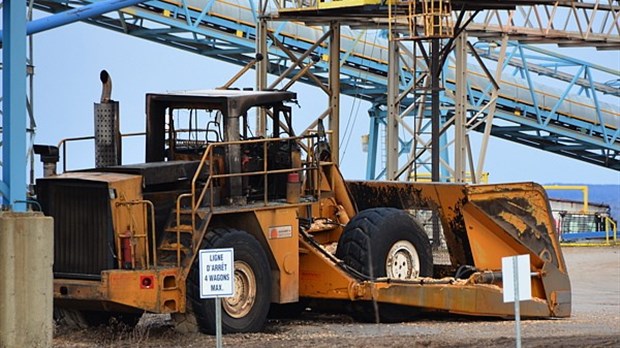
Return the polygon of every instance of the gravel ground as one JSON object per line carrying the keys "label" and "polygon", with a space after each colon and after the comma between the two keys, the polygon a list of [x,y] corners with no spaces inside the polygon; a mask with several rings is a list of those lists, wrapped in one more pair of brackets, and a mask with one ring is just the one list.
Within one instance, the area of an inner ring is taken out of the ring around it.
{"label": "gravel ground", "polygon": [[[330,315],[305,312],[298,320],[271,320],[263,333],[226,335],[223,339],[224,346],[237,347],[451,347],[514,347],[514,321],[447,316],[426,316],[414,322],[397,324],[361,324],[344,315]],[[569,270],[573,293],[573,315],[566,319],[528,320],[522,321],[522,341],[524,347],[620,347],[620,247],[589,247],[585,248],[564,248],[564,254]],[[58,328],[54,341],[54,347],[130,346],[135,347],[199,347],[215,345],[215,337],[201,334],[182,334],[175,332],[167,316],[145,315],[133,332],[110,327],[85,330],[73,330]]]}

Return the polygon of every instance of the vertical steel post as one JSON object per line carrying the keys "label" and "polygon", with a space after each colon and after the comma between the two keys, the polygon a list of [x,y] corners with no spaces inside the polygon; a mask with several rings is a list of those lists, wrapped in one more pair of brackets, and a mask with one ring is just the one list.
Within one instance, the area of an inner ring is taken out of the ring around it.
{"label": "vertical steel post", "polygon": [[376,172],[377,150],[378,145],[381,111],[378,105],[374,104],[368,111],[370,118],[369,134],[368,147],[367,162],[366,177],[367,180],[376,180]]}
{"label": "vertical steel post", "polygon": [[[431,118],[431,178],[432,182],[437,182],[441,181],[440,172],[440,125],[441,119],[439,99],[440,86],[439,82],[440,76],[440,58],[439,39],[431,39],[431,52],[430,56],[431,66]],[[438,213],[434,210],[432,214],[432,246],[433,250],[438,250],[441,244],[440,238],[439,219]]]}
{"label": "vertical steel post", "polygon": [[[2,169],[2,184],[3,204],[11,205],[16,201],[24,201],[26,197],[26,155],[27,151],[26,138],[26,97],[27,93],[26,84],[26,65],[27,61],[26,52],[26,5],[24,1],[6,0],[3,3],[3,28],[2,35],[3,43],[2,52],[3,56],[2,85],[4,94],[3,99],[2,140],[3,144],[2,155],[3,164]],[[17,205],[14,210],[19,211],[25,210],[25,205]]]}
{"label": "vertical steel post", "polygon": [[[229,142],[238,142],[240,139],[239,128],[240,130],[240,118],[241,116],[231,111],[232,107],[228,106],[226,110],[222,110],[224,117],[224,126],[225,132],[224,141]],[[235,174],[241,173],[241,148],[238,143],[226,146],[226,162],[228,173]],[[243,193],[242,181],[242,177],[231,177],[229,180],[229,190],[230,198],[227,203],[233,205],[246,204],[246,197]]]}
{"label": "vertical steel post", "polygon": [[[260,0],[257,14],[256,33],[256,52],[264,57],[262,60],[258,60],[256,64],[256,72],[257,76],[256,81],[256,89],[260,91],[266,89],[267,85],[267,72],[268,60],[267,37],[267,20],[263,17],[264,13],[264,2],[269,0]],[[257,109],[256,132],[257,136],[265,136],[266,132],[266,112],[262,107]]]}
{"label": "vertical steel post", "polygon": [[[447,131],[443,131],[439,139],[440,147],[440,175],[441,181],[448,182],[450,181],[453,171],[451,167],[450,154],[449,144],[450,142]],[[440,128],[442,128],[447,122],[447,114],[443,109],[440,115],[441,115]]]}
{"label": "vertical steel post", "polygon": [[467,102],[467,43],[467,34],[463,31],[456,39],[456,47],[455,51],[456,57],[455,115],[455,131],[454,154],[454,182],[466,182],[466,166],[467,162],[466,139],[466,124]]}
{"label": "vertical steel post", "polygon": [[399,76],[400,72],[399,47],[395,38],[399,34],[392,32],[388,41],[388,67],[387,90],[387,109],[386,146],[386,180],[395,180],[398,169],[399,146],[398,137],[398,117],[400,113],[400,104],[398,100],[399,92]]}
{"label": "vertical steel post", "polygon": [[329,81],[330,91],[329,102],[330,108],[329,123],[329,129],[332,132],[330,145],[332,150],[332,162],[339,163],[340,120],[339,113],[340,89],[340,24],[333,20],[330,24],[330,30],[331,32],[329,44]]}
{"label": "vertical steel post", "polygon": [[431,117],[432,120],[431,127],[431,178],[433,182],[440,182],[440,146],[439,142],[440,132],[440,123],[441,117],[440,112],[439,95],[440,83],[439,85],[440,69],[440,58],[439,39],[431,39],[431,53],[430,57],[431,63]]}

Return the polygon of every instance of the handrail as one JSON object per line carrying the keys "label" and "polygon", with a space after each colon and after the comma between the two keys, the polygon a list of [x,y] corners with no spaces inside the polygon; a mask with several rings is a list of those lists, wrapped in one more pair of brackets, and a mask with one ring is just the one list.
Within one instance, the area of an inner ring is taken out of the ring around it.
{"label": "handrail", "polygon": [[[267,144],[272,143],[286,141],[300,141],[300,140],[316,138],[316,135],[307,135],[285,138],[271,138],[226,142],[216,143],[212,143],[208,145],[196,170],[191,184],[192,192],[192,213],[196,213],[204,198],[207,189],[211,189],[210,184],[213,179],[239,177],[257,175],[264,175],[266,180],[268,174],[273,174],[290,173],[302,171],[307,171],[315,169],[314,167],[304,167],[285,169],[270,170],[266,167],[268,163],[267,159],[268,155]],[[209,177],[196,201],[196,184],[200,177],[200,174],[207,160],[208,160],[212,169],[213,159],[213,149],[217,147],[225,147],[235,145],[241,145],[244,144],[263,144],[263,170],[259,171],[236,173],[214,174]],[[212,208],[213,201],[212,199],[209,204]],[[312,155],[308,151],[309,157]],[[267,179],[264,183],[267,185]],[[267,193],[267,186],[265,190]]]}
{"label": "handrail", "polygon": [[588,199],[589,193],[588,195],[589,189],[587,185],[546,185],[542,187],[546,190],[577,190],[582,191],[583,199],[583,213],[588,213],[589,211]]}
{"label": "handrail", "polygon": [[617,240],[617,226],[615,222],[609,216],[605,216],[605,224],[606,240],[606,244],[609,244],[609,236],[610,228],[611,226],[611,230],[613,233],[613,243],[616,244]]}
{"label": "handrail", "polygon": [[[185,198],[192,197],[192,193],[185,193],[178,196],[176,202],[176,224],[175,228],[176,236],[176,245],[177,263],[177,267],[181,267],[181,253],[180,230],[180,225],[181,205],[181,201]],[[192,231],[195,231],[195,215],[192,209]]]}
{"label": "handrail", "polygon": [[[214,143],[210,143],[205,150],[197,167],[191,182],[191,191],[178,196],[176,202],[176,235],[177,241],[176,245],[177,265],[181,268],[181,248],[180,237],[181,215],[182,201],[188,198],[191,199],[191,225],[192,231],[196,232],[196,217],[208,190],[210,195],[208,210],[213,211],[214,197],[213,183],[220,179],[258,175],[263,175],[264,179],[264,193],[263,200],[266,206],[268,199],[268,175],[273,174],[278,174],[291,173],[303,171],[307,172],[314,171],[319,173],[314,176],[315,184],[315,190],[313,194],[318,197],[320,191],[319,184],[319,178],[320,173],[317,169],[322,166],[333,165],[333,162],[323,162],[310,165],[316,161],[313,154],[306,149],[313,149],[315,144],[313,140],[319,138],[315,133],[306,135],[284,138],[270,138]],[[199,193],[198,190],[198,181],[200,180],[202,170],[208,161],[210,169],[214,168],[214,149],[220,147],[225,147],[243,144],[263,144],[263,171],[258,171],[234,173],[213,174],[209,174]],[[299,146],[307,153],[307,159],[301,166],[287,169],[280,169],[268,170],[268,144],[273,143],[287,141],[294,141],[299,145],[304,139],[310,143],[305,147]],[[196,249],[200,247],[200,241],[204,236],[205,230],[202,236],[192,235],[193,242],[192,249]],[[191,256],[190,265],[196,256],[196,250],[191,250]],[[185,276],[188,271],[187,268],[182,275]],[[195,237],[200,237],[197,241]]]}
{"label": "handrail", "polygon": [[[62,166],[63,172],[66,172],[67,156],[66,157],[67,149],[66,144],[69,142],[88,140],[95,140],[95,136],[82,136],[79,137],[64,138],[60,140],[57,146],[60,150],[62,147]],[[145,136],[147,132],[133,132],[131,133],[121,134],[121,139],[128,137],[139,136]]]}
{"label": "handrail", "polygon": [[[123,201],[115,203],[117,207],[125,205],[129,207],[135,205],[142,205],[150,210],[150,230],[153,240],[152,246],[153,260],[153,265],[156,270],[157,268],[156,236],[155,225],[155,213],[154,204],[148,200],[133,200],[131,201]],[[148,232],[144,234],[136,234],[131,236],[134,238],[143,238],[145,242],[146,269],[150,269],[150,258],[149,249]],[[146,229],[149,225],[147,221],[148,211],[144,207],[143,216],[143,223]],[[117,254],[121,255],[120,244],[120,233],[116,233],[117,247]],[[135,260],[132,260],[132,266],[135,267]],[[134,216],[133,215],[130,208],[130,216]]]}
{"label": "handrail", "polygon": [[[271,143],[287,141],[294,141],[298,143],[303,140],[311,141],[318,136],[316,134],[284,138],[271,138],[237,141],[214,143],[209,144],[205,150],[191,182],[191,192],[182,194],[177,197],[176,204],[177,263],[180,267],[181,262],[180,243],[180,227],[182,201],[188,198],[191,198],[191,226],[193,231],[196,231],[196,217],[199,207],[201,207],[208,190],[210,194],[209,205],[210,211],[213,211],[214,196],[213,183],[218,179],[222,179],[258,175],[263,175],[265,183],[263,201],[267,205],[268,197],[268,183],[267,176],[271,174],[281,174],[316,170],[320,166],[304,166],[287,169],[280,169],[268,170],[268,149],[267,145]],[[197,189],[199,179],[200,180],[202,171],[207,162],[209,163],[209,168],[213,168],[214,160],[214,149],[220,147],[225,147],[245,144],[263,144],[263,171],[258,171],[235,173],[210,174],[199,193]],[[306,150],[308,160],[305,163],[312,163],[314,159],[312,154]],[[309,150],[313,148],[313,143],[308,146]],[[199,247],[199,244],[193,247]]]}

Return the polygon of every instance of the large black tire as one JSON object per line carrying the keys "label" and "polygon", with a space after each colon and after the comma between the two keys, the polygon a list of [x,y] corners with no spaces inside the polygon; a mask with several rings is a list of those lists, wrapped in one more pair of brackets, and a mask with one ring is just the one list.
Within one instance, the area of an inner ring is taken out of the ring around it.
{"label": "large black tire", "polygon": [[[345,228],[339,240],[336,255],[340,259],[347,265],[372,279],[387,277],[407,280],[422,277],[432,276],[433,268],[432,249],[427,235],[422,227],[411,215],[401,210],[390,208],[373,208],[361,212],[354,217]],[[355,319],[366,322],[399,322],[409,320],[418,313],[414,308],[383,303],[355,302],[352,307],[352,315]]]}
{"label": "large black tire", "polygon": [[[235,293],[232,298],[222,298],[222,333],[234,333],[257,332],[261,330],[265,324],[271,300],[271,272],[266,254],[256,238],[246,232],[230,228],[219,228],[208,232],[202,247],[207,249],[218,248],[233,248],[235,261]],[[197,324],[200,331],[209,334],[215,334],[215,303],[213,299],[204,300],[200,299],[198,262],[196,261],[190,272],[187,287],[187,295],[196,319]]]}

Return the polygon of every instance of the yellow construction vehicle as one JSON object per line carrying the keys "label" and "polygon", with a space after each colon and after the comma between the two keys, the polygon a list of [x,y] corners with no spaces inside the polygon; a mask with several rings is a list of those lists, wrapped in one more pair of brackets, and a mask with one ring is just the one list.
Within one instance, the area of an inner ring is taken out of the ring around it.
{"label": "yellow construction vehicle", "polygon": [[[171,313],[181,327],[211,333],[215,330],[214,300],[202,300],[199,295],[198,251],[211,248],[234,248],[235,295],[222,301],[224,332],[254,332],[264,327],[269,311],[294,311],[327,302],[339,305],[358,320],[390,322],[410,320],[422,311],[438,311],[470,315],[512,317],[514,306],[502,300],[501,258],[529,253],[533,300],[522,303],[522,317],[568,317],[571,310],[570,285],[546,195],[540,186],[530,183],[472,186],[461,184],[345,181],[331,155],[326,135],[321,125],[309,135],[294,135],[290,105],[296,98],[295,92],[215,90],[146,95],[146,160],[144,164],[107,166],[89,170],[73,171],[36,180],[36,196],[45,214],[55,218],[54,306],[79,314],[89,323],[101,323],[112,317],[134,324],[142,313]],[[428,235],[412,213],[424,210],[438,215],[449,254],[449,264],[435,264]],[[270,137],[250,135],[249,118],[256,109],[263,109],[272,121]]]}

